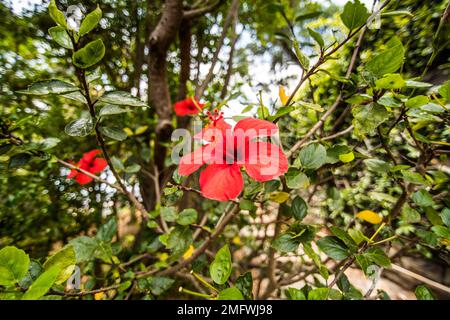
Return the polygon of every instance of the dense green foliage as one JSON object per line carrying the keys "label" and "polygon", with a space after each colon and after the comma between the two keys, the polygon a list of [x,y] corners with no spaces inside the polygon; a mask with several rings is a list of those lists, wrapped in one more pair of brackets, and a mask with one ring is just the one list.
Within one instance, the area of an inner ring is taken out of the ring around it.
{"label": "dense green foliage", "polygon": [[[449,268],[450,230],[449,161],[450,131],[449,35],[450,13],[448,1],[382,1],[369,8],[357,0],[340,7],[312,1],[286,0],[199,1],[207,10],[198,13],[198,1],[82,1],[83,15],[77,26],[70,10],[80,1],[51,1],[19,15],[6,2],[0,2],[0,249],[0,299],[162,299],[166,298],[263,299],[274,297],[297,300],[390,298],[383,290],[376,291],[377,277],[405,256]],[[182,178],[169,155],[178,142],[169,139],[174,128],[190,128],[190,119],[174,116],[172,104],[194,94],[212,110],[219,107],[231,121],[253,116],[279,125],[281,145],[289,159],[289,171],[277,179],[262,183],[244,176],[245,187],[238,199],[222,202],[205,199],[199,191],[198,173]],[[110,167],[89,184],[81,185],[66,176],[85,152],[100,148]],[[363,276],[375,280],[371,289],[364,291],[353,284],[345,274],[351,266],[362,270]],[[434,299],[439,292],[422,284],[415,289],[417,299]],[[75,284],[80,273],[81,288]]]}

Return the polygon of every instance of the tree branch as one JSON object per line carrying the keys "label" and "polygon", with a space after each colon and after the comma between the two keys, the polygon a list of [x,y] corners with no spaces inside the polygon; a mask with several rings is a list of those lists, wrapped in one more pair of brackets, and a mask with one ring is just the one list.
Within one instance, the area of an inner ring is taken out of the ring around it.
{"label": "tree branch", "polygon": [[226,1],[224,0],[219,0],[211,4],[204,7],[187,10],[183,12],[183,20],[189,20],[197,18],[216,9]]}
{"label": "tree branch", "polygon": [[212,59],[211,60],[211,65],[207,75],[201,85],[197,89],[195,94],[198,99],[203,95],[205,90],[209,83],[212,79],[214,75],[214,69],[217,63],[219,58],[219,54],[224,43],[228,30],[233,23],[234,25],[237,21],[237,17],[239,8],[239,0],[233,0],[230,7],[225,21],[223,27],[221,35],[216,45],[216,48]]}

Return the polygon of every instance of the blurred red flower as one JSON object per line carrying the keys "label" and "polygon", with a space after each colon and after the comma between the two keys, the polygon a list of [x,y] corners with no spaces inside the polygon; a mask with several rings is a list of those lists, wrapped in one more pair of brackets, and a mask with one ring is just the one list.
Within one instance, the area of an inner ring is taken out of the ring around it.
{"label": "blurred red flower", "polygon": [[209,142],[193,152],[182,157],[179,164],[179,174],[186,176],[196,171],[206,164],[206,168],[201,172],[199,182],[202,195],[207,198],[220,201],[227,201],[235,198],[243,191],[244,183],[240,169],[244,168],[249,176],[255,180],[262,182],[272,180],[288,171],[288,160],[281,148],[269,142],[257,141],[256,138],[272,136],[277,133],[278,128],[274,123],[263,120],[248,118],[239,121],[233,130],[223,119],[222,115],[217,112],[215,117],[210,116],[211,124],[202,130],[201,134],[194,137]]}
{"label": "blurred red flower", "polygon": [[205,104],[201,104],[199,101],[194,98],[191,97],[184,100],[176,102],[174,105],[174,110],[177,116],[183,117],[182,116],[198,114],[201,111],[199,110],[204,108]]}
{"label": "blurred red flower", "polygon": [[[105,169],[107,165],[107,161],[103,158],[96,156],[102,153],[101,151],[96,149],[83,154],[83,156],[80,160],[76,165],[79,168],[88,172],[92,174],[96,174],[101,172]],[[88,184],[94,179],[74,169],[72,169],[69,174],[67,178],[70,179],[76,178],[74,179],[81,185]]]}

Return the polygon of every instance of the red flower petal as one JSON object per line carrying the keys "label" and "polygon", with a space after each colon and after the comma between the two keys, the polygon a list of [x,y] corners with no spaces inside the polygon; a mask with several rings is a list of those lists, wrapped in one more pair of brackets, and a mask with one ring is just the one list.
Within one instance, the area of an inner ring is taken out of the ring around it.
{"label": "red flower petal", "polygon": [[76,176],[76,180],[80,185],[84,185],[89,183],[93,181],[93,178],[90,177],[84,174],[80,173]]}
{"label": "red flower petal", "polygon": [[88,171],[93,174],[99,173],[103,171],[106,167],[107,165],[107,161],[103,158],[95,158],[90,167]]}
{"label": "red flower petal", "polygon": [[245,161],[245,168],[248,175],[255,180],[262,182],[271,180],[287,172],[288,168],[288,162],[287,158],[281,149],[281,148],[271,143],[265,142],[250,142],[248,145],[248,155]]}
{"label": "red flower petal", "polygon": [[[177,116],[183,116],[196,114],[200,113],[197,107],[193,101],[193,98],[189,98],[184,100],[176,102],[174,105],[174,110]],[[201,109],[203,109],[204,105],[204,104],[199,103],[196,99],[196,102]]]}
{"label": "red flower petal", "polygon": [[234,164],[233,165],[219,164],[212,164],[208,166],[201,172],[199,181],[201,190],[204,197],[215,200],[222,201],[227,201],[236,198],[241,192],[244,186],[243,178],[238,165]]}
{"label": "red flower petal", "polygon": [[97,155],[102,153],[101,150],[96,149],[91,151],[84,153],[82,159],[80,161],[88,164],[92,163],[94,159]]}
{"label": "red flower petal", "polygon": [[264,120],[257,119],[253,118],[247,118],[239,121],[235,126],[234,131],[237,135],[242,135],[242,133],[245,133],[245,136],[250,139],[257,137],[262,137],[275,135],[278,131],[278,127],[274,123]]}
{"label": "red flower petal", "polygon": [[77,176],[78,172],[77,170],[73,169],[72,168],[68,176],[67,175],[67,179],[72,179]]}
{"label": "red flower petal", "polygon": [[207,146],[204,146],[199,148],[193,152],[186,155],[181,158],[179,164],[178,173],[183,176],[187,176],[196,171],[205,163],[205,159],[206,155],[205,150]]}

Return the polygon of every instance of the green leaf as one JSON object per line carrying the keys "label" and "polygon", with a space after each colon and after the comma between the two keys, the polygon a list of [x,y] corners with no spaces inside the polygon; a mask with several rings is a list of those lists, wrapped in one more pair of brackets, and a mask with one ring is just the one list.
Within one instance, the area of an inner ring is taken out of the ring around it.
{"label": "green leaf", "polygon": [[109,221],[101,226],[96,235],[97,236],[95,237],[101,241],[108,242],[108,243],[112,241],[113,237],[116,235],[118,227],[117,222],[115,218],[110,218]]}
{"label": "green leaf", "polygon": [[422,189],[413,193],[412,198],[412,199],[418,206],[423,207],[427,207],[432,206],[435,204],[433,199],[429,192],[424,189]]}
{"label": "green leaf", "polygon": [[79,88],[74,85],[70,83],[58,80],[49,80],[45,81],[38,82],[33,84],[26,90],[17,91],[18,93],[23,94],[37,95],[60,94],[69,93],[79,91]]}
{"label": "green leaf", "polygon": [[442,84],[438,90],[439,94],[441,95],[445,102],[445,103],[449,103],[450,101],[450,80],[449,80]]}
{"label": "green leaf", "polygon": [[125,113],[129,110],[116,105],[107,104],[109,105],[105,105],[101,110],[100,109],[99,116],[104,116],[120,114]]}
{"label": "green leaf", "polygon": [[294,168],[290,168],[286,174],[285,175],[286,179],[286,183],[289,189],[297,189],[302,188],[306,189],[310,184],[309,178],[302,172]]}
{"label": "green leaf", "polygon": [[79,31],[79,36],[82,36],[88,33],[96,27],[102,17],[102,12],[99,6],[97,5],[96,9],[91,12],[85,17],[80,26]]}
{"label": "green leaf", "polygon": [[[264,187],[265,192],[267,193],[271,193],[275,191],[279,188],[281,184],[279,180],[272,180],[265,182]],[[257,189],[257,191],[258,193],[260,189],[259,188],[255,188]],[[259,183],[258,185],[260,185]]]}
{"label": "green leaf", "polygon": [[141,166],[137,164],[133,164],[131,165],[126,167],[124,171],[127,173],[136,173],[140,171],[141,170]]}
{"label": "green leaf", "polygon": [[281,117],[291,112],[296,109],[295,106],[289,105],[291,106],[286,106],[279,108],[275,114],[268,117],[267,119],[272,122]]}
{"label": "green leaf", "polygon": [[302,290],[296,288],[290,287],[284,291],[287,298],[287,299],[292,300],[306,300],[305,294],[304,294]]}
{"label": "green leaf", "polygon": [[364,104],[373,101],[373,97],[371,95],[365,94],[355,94],[345,100],[345,102],[351,104],[356,104],[354,105]]}
{"label": "green leaf", "polygon": [[415,292],[415,293],[417,300],[435,300],[435,299],[430,289],[424,285],[420,285],[416,287]]}
{"label": "green leaf", "polygon": [[348,257],[349,255],[349,251],[348,249],[343,242],[336,237],[330,236],[326,236],[326,237],[319,239],[317,242],[318,247],[328,256],[335,260],[342,260]]}
{"label": "green leaf", "polygon": [[406,87],[409,88],[428,88],[434,85],[424,82],[417,81],[411,80],[406,80]]}
{"label": "green leaf", "polygon": [[122,162],[118,157],[114,156],[112,156],[111,159],[112,164],[114,168],[118,171],[124,171],[125,169],[125,168]]}
{"label": "green leaf", "polygon": [[40,150],[45,151],[49,150],[53,148],[59,144],[61,140],[57,138],[51,137],[47,138],[46,138],[36,143],[36,149]]}
{"label": "green leaf", "polygon": [[318,288],[310,291],[309,290],[308,296],[308,300],[326,300],[331,299],[338,300],[342,299],[342,295],[336,290],[327,288]]}
{"label": "green leaf", "polygon": [[407,204],[403,206],[402,211],[402,220],[406,223],[416,223],[420,222],[421,218],[421,216],[419,212],[412,208]]}
{"label": "green leaf", "polygon": [[24,289],[28,289],[33,282],[34,282],[43,271],[42,267],[38,262],[34,261],[30,261],[30,263],[27,274],[22,278],[19,282],[20,287]]}
{"label": "green leaf", "polygon": [[61,46],[67,49],[73,49],[73,44],[65,28],[61,26],[55,26],[50,28],[49,27],[48,31],[54,41],[58,43]]}
{"label": "green leaf", "polygon": [[225,245],[217,252],[213,261],[211,264],[209,269],[212,280],[216,283],[220,285],[225,284],[231,274],[232,270],[232,266],[231,255],[228,245]]}
{"label": "green leaf", "polygon": [[48,8],[50,17],[52,18],[54,22],[63,27],[67,29],[68,28],[65,16],[63,12],[58,9],[56,5],[55,0],[51,0]]}
{"label": "green leaf", "polygon": [[434,233],[440,237],[443,238],[450,240],[450,229],[444,226],[438,225],[436,225],[431,228]]}
{"label": "green leaf", "polygon": [[151,293],[157,296],[161,295],[171,287],[175,281],[175,280],[165,277],[154,277],[149,280],[149,287],[151,291]]}
{"label": "green leaf", "polygon": [[176,219],[176,223],[180,224],[181,225],[189,225],[194,223],[197,221],[198,215],[197,211],[194,209],[183,209],[185,210],[181,211]]}
{"label": "green leaf", "polygon": [[77,51],[73,53],[72,59],[75,66],[84,69],[88,68],[94,65],[100,61],[103,57],[105,53],[105,47],[101,39],[97,39],[89,43],[85,46]]}
{"label": "green leaf", "polygon": [[58,277],[62,270],[60,269],[58,265],[55,265],[50,268],[41,274],[36,280],[28,289],[22,297],[22,300],[36,300],[40,298],[46,294],[53,285]]}
{"label": "green leaf", "polygon": [[401,170],[402,175],[404,180],[411,183],[421,185],[428,185],[429,183],[429,181],[424,178],[420,173],[409,170]]}
{"label": "green leaf", "polygon": [[293,43],[295,54],[296,52],[297,59],[300,65],[303,70],[308,70],[310,65],[310,62],[308,57],[301,51],[300,46],[297,40],[294,40]]}
{"label": "green leaf", "polygon": [[112,262],[112,258],[113,254],[111,245],[112,244],[101,241],[97,241],[98,246],[97,247],[94,254],[96,259],[97,258],[100,259],[106,263],[110,264]]}
{"label": "green leaf", "polygon": [[324,47],[324,41],[321,34],[315,31],[310,28],[307,28],[308,31],[310,35],[318,44],[321,48]]}
{"label": "green leaf", "polygon": [[371,103],[366,105],[356,106],[352,108],[352,113],[354,117],[353,122],[355,129],[355,133],[359,136],[369,135],[373,135],[377,127],[386,121],[390,118],[390,114],[385,107],[376,103]]}
{"label": "green leaf", "polygon": [[353,2],[348,1],[344,7],[344,12],[340,15],[341,19],[344,24],[349,30],[353,30],[365,24],[370,15],[367,9],[364,4],[363,4],[358,0],[356,0]]}
{"label": "green leaf", "polygon": [[388,163],[382,160],[376,159],[367,159],[363,161],[366,165],[370,171],[378,173],[386,173],[390,171],[391,165]]}
{"label": "green leaf", "polygon": [[98,99],[104,103],[108,103],[116,105],[123,105],[137,107],[146,107],[147,105],[143,102],[129,93],[122,91],[112,91],[106,93]]}
{"label": "green leaf", "polygon": [[301,221],[307,214],[308,206],[302,197],[298,196],[292,201],[292,207],[291,205],[292,210],[292,214],[296,220]]}
{"label": "green leaf", "polygon": [[423,242],[432,247],[436,247],[438,244],[439,240],[436,234],[432,232],[419,229],[417,229],[415,233]]}
{"label": "green leaf", "polygon": [[299,246],[300,242],[290,234],[288,233],[284,233],[278,237],[272,242],[272,246],[278,251],[287,253],[290,252],[295,252]]}
{"label": "green leaf", "polygon": [[382,249],[378,247],[370,247],[370,248],[366,250],[366,252],[362,254],[367,260],[376,264],[382,267],[383,267],[387,268],[391,266],[390,259]]}
{"label": "green leaf", "polygon": [[74,249],[76,257],[76,263],[86,262],[91,260],[95,257],[95,253],[99,245],[98,240],[94,238],[92,238],[85,236],[80,236],[68,242]]}
{"label": "green leaf", "polygon": [[345,243],[345,244],[351,251],[356,252],[358,248],[358,246],[351,236],[344,230],[338,227],[333,226],[329,228],[335,236]]}
{"label": "green leaf", "polygon": [[26,164],[30,161],[31,157],[31,155],[27,153],[19,153],[14,155],[9,159],[8,169],[9,168],[16,168],[24,166]]}
{"label": "green leaf", "polygon": [[0,285],[5,286],[12,286],[23,278],[27,273],[29,268],[30,262],[29,256],[22,250],[12,246],[8,246],[0,249]]}
{"label": "green leaf", "polygon": [[377,100],[377,103],[385,107],[392,108],[400,108],[402,105],[401,101],[400,101],[394,96],[393,96],[392,92],[386,92],[382,97]]}
{"label": "green leaf", "polygon": [[239,290],[242,294],[246,300],[253,300],[253,281],[251,272],[246,272],[238,277],[236,280],[235,285]]}
{"label": "green leaf", "polygon": [[444,224],[448,227],[450,227],[450,209],[448,208],[444,208],[441,213],[441,217]]}
{"label": "green leaf", "polygon": [[375,81],[376,88],[379,89],[398,89],[402,88],[406,86],[406,82],[400,74],[386,74],[381,78]]}
{"label": "green leaf", "polygon": [[304,101],[297,101],[296,104],[307,109],[311,109],[318,112],[323,112],[324,110],[320,105],[316,103],[312,103]]}
{"label": "green leaf", "polygon": [[409,109],[417,108],[422,106],[428,103],[429,102],[429,98],[427,96],[419,95],[406,100],[405,106]]}
{"label": "green leaf", "polygon": [[61,95],[62,97],[79,102],[85,104],[87,104],[87,100],[86,99],[80,91],[73,91],[75,92],[66,93]]}
{"label": "green leaf", "polygon": [[43,266],[44,270],[49,270],[56,266],[60,272],[56,279],[56,283],[60,284],[68,279],[71,275],[74,269],[76,262],[76,258],[74,248],[70,245],[68,245],[47,259]]}
{"label": "green leaf", "polygon": [[240,201],[239,206],[241,210],[247,210],[251,212],[253,212],[256,208],[256,207],[253,201],[245,199],[244,199]]}
{"label": "green leaf", "polygon": [[88,118],[81,118],[73,121],[66,125],[65,129],[64,129],[66,133],[70,136],[74,136],[83,137],[88,135],[92,132],[94,128],[94,124],[92,118],[90,117],[86,117]]}
{"label": "green leaf", "polygon": [[327,149],[327,156],[326,163],[330,163],[332,164],[337,163],[342,160],[339,159],[343,158],[344,160],[348,160],[349,156],[347,155],[352,152],[350,148],[346,145],[333,145],[333,146]]}
{"label": "green leaf", "polygon": [[187,226],[178,226],[170,233],[167,239],[167,248],[172,250],[173,254],[176,256],[184,254],[189,247],[193,243],[192,232]]}
{"label": "green leaf", "polygon": [[126,281],[120,284],[121,285],[117,288],[118,292],[122,292],[129,288],[132,284],[133,283],[129,280],[127,281]]}
{"label": "green leaf", "polygon": [[324,164],[326,160],[327,154],[325,147],[320,144],[313,143],[301,149],[299,156],[300,164],[306,169],[316,169],[320,167]]}
{"label": "green leaf", "polygon": [[244,297],[238,288],[234,287],[230,287],[219,292],[217,299],[220,300],[244,300]]}
{"label": "green leaf", "polygon": [[427,218],[431,223],[431,224],[435,226],[438,225],[442,225],[443,223],[443,222],[440,216],[436,210],[435,210],[430,206],[425,206],[427,207],[423,207],[425,214]]}
{"label": "green leaf", "polygon": [[360,254],[356,254],[355,256],[357,264],[358,264],[363,271],[365,273],[366,273],[368,268],[370,264],[370,263],[366,257],[364,255]]}
{"label": "green leaf", "polygon": [[313,11],[315,12],[311,12],[298,15],[295,19],[296,22],[301,22],[305,20],[313,19],[320,16],[323,12],[321,11]]}
{"label": "green leaf", "polygon": [[116,128],[114,128],[104,127],[103,126],[99,129],[102,134],[114,140],[119,141],[124,141],[128,136],[123,130]]}
{"label": "green leaf", "polygon": [[306,255],[313,260],[314,264],[318,267],[319,271],[319,272],[326,281],[329,277],[328,269],[321,262],[319,255],[315,252],[310,243],[303,243],[303,248]]}
{"label": "green leaf", "polygon": [[380,53],[371,59],[366,63],[366,69],[371,72],[374,76],[379,77],[389,73],[393,73],[397,71],[401,66],[403,62],[405,50],[402,43],[398,37],[394,36],[386,44],[386,48]]}
{"label": "green leaf", "polygon": [[175,207],[169,206],[171,207],[161,207],[160,210],[161,217],[166,221],[169,222],[175,222],[177,218],[177,212]]}
{"label": "green leaf", "polygon": [[350,235],[357,245],[361,244],[364,241],[369,241],[369,240],[360,230],[352,228],[348,230],[348,234]]}

